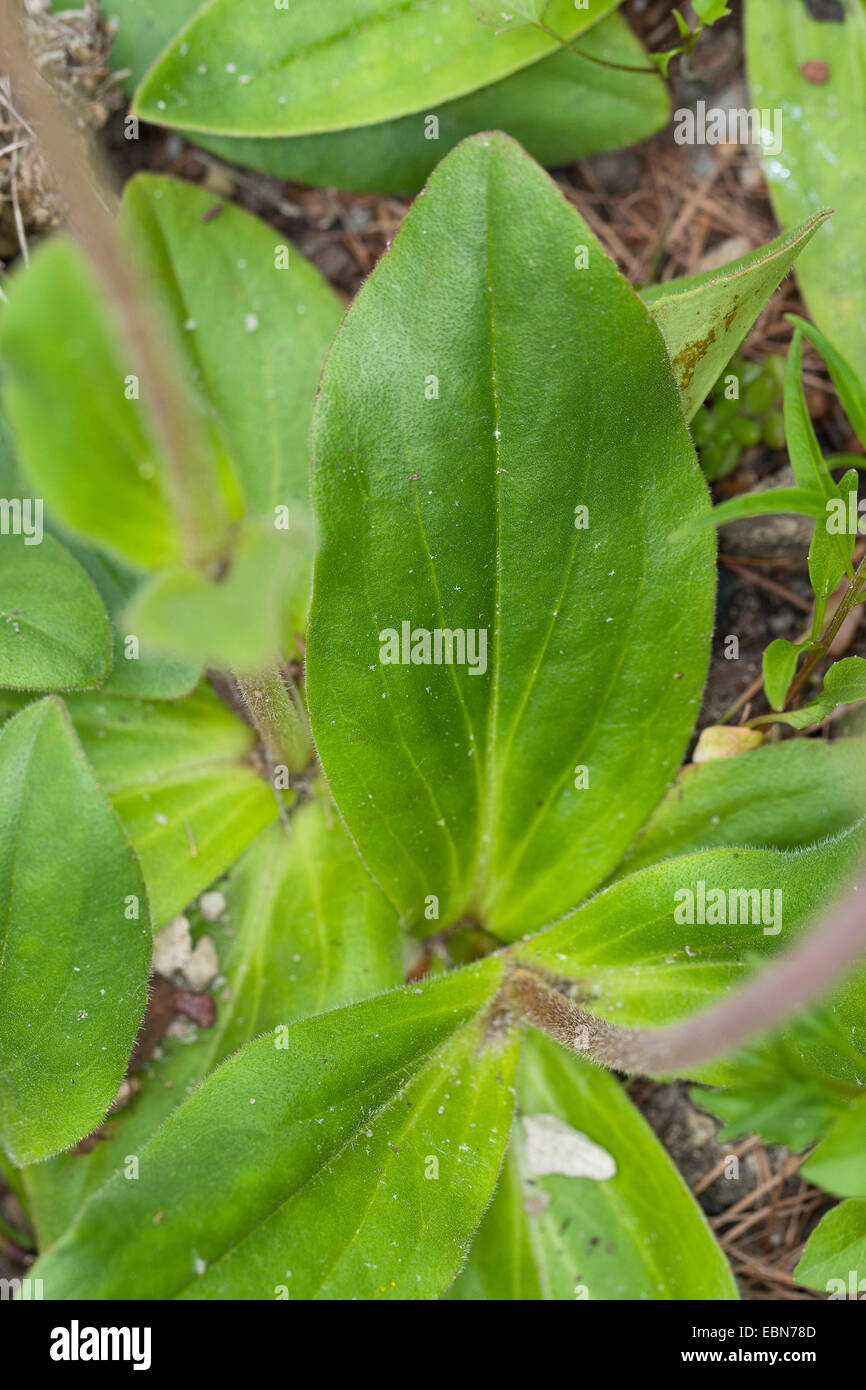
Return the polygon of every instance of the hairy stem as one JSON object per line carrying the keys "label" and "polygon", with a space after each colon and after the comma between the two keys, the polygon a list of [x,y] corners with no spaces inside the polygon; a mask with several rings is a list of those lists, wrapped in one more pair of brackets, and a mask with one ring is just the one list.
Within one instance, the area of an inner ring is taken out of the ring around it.
{"label": "hairy stem", "polygon": [[667,1075],[687,1072],[779,1024],[794,1011],[820,994],[866,951],[866,872],[822,926],[808,933],[768,967],[716,1005],[680,1023],[652,1030],[619,1026],[597,1017],[572,1003],[543,978],[523,968],[515,969],[506,980],[505,991],[511,1003],[524,1017],[568,1047],[612,1070],[634,1073]]}
{"label": "hairy stem", "polygon": [[237,684],[253,723],[261,737],[269,760],[273,766],[285,765],[290,772],[302,772],[310,762],[313,751],[312,739],[300,694],[292,680],[276,665],[266,672],[255,676],[235,676]]}

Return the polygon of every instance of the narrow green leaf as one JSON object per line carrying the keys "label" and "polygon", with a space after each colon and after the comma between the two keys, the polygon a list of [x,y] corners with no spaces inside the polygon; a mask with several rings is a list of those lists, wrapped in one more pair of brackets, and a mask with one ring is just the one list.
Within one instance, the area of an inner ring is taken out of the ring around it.
{"label": "narrow green leaf", "polygon": [[762,309],[829,214],[821,211],[764,246],[719,269],[647,287],[640,292],[664,336],[681,395],[685,417],[690,421],[728,362],[745,339]]}
{"label": "narrow green leaf", "polygon": [[[565,910],[600,883],[633,839],[681,759],[704,677],[713,589],[711,538],[695,537],[675,548],[661,543],[675,523],[706,508],[706,490],[694,458],[660,333],[585,226],[538,167],[507,137],[470,139],[446,158],[347,316],[326,366],[314,424],[314,490],[319,544],[308,646],[308,694],[317,745],[337,803],[371,870],[406,917],[427,932],[468,912],[495,934],[511,939]],[[680,605],[683,568],[691,573],[690,603]],[[416,662],[409,662],[407,634],[419,630]],[[444,631],[459,633],[450,665]],[[619,544],[626,505],[631,544]]]}
{"label": "narrow green leaf", "polygon": [[[483,88],[553,52],[557,41],[534,27],[499,35],[478,21],[478,13],[467,3],[417,7],[389,0],[334,0],[326,7],[265,8],[255,0],[210,0],[189,22],[148,73],[136,94],[135,109],[143,118],[196,131],[268,137],[339,130],[391,120]],[[550,0],[545,24],[564,39],[575,37],[616,6],[609,0],[591,0],[578,11],[570,0]]]}
{"label": "narrow green leaf", "polygon": [[866,699],[866,659],[859,657],[848,657],[835,662],[826,673],[821,692],[815,699],[801,708],[759,717],[753,723],[774,722],[783,722],[796,729],[804,729],[821,722],[839,706]]}
{"label": "narrow green leaf", "polygon": [[816,617],[812,627],[815,638],[820,634],[827,602],[846,574],[853,579],[853,554],[859,523],[850,524],[849,517],[852,497],[855,517],[857,513],[858,474],[853,468],[833,488],[833,496],[827,500],[824,520],[817,521],[813,533],[808,556],[810,582],[817,600]]}
{"label": "narrow green leaf", "polygon": [[0,968],[0,1144],[17,1165],[36,1162],[77,1141],[102,1119],[121,1081],[144,1008],[151,950],[150,924],[144,883],[132,851],[77,742],[60,701],[50,697],[24,709],[0,731],[0,896],[6,925]]}
{"label": "narrow green leaf", "polygon": [[[497,1033],[486,1039],[480,1013],[490,1002],[501,980],[502,963],[491,959],[478,966],[291,1025],[249,1044],[221,1067],[170,1118],[140,1152],[139,1180],[129,1184],[119,1173],[88,1203],[72,1227],[38,1265],[47,1296],[54,1298],[420,1299],[438,1296],[454,1277],[493,1189],[509,1133],[516,1043]],[[156,1214],[160,1213],[160,1259],[148,1259]]]}
{"label": "narrow green leaf", "polygon": [[[738,519],[763,515],[782,513],[802,514],[826,521],[827,515],[826,498],[824,493],[799,487],[780,487],[762,491],[737,495],[713,507],[711,511],[690,519],[681,532],[712,526],[717,527]],[[674,541],[680,537],[675,531],[670,538]]]}
{"label": "narrow green leaf", "polygon": [[866,1106],[862,1099],[838,1119],[830,1132],[808,1158],[802,1169],[803,1175],[807,1180],[841,1197],[866,1197]]}
{"label": "narrow green leaf", "polygon": [[742,846],[786,850],[808,847],[851,828],[866,812],[866,738],[843,738],[831,744],[822,740],[799,739],[762,747],[743,755],[684,768],[617,871],[617,877],[674,857],[707,849]]}
{"label": "narrow green leaf", "polygon": [[866,1289],[866,1277],[862,1272],[866,1267],[866,1200],[848,1199],[827,1212],[809,1239],[801,1259],[794,1272],[796,1278],[800,1283],[827,1293],[831,1299],[860,1299]]}
{"label": "narrow green leaf", "polygon": [[101,598],[88,576],[68,550],[51,536],[32,533],[29,541],[25,534],[5,534],[0,537],[0,591],[3,605],[0,615],[0,686],[39,691],[94,688],[104,681],[112,666],[112,642],[110,626]]}
{"label": "narrow green leaf", "polygon": [[200,924],[213,943],[219,963],[219,976],[212,986],[217,1012],[216,1022],[191,1041],[163,1037],[158,1054],[135,1079],[142,1086],[133,1103],[112,1115],[100,1133],[100,1141],[86,1154],[63,1155],[26,1171],[27,1191],[42,1249],[59,1238],[83,1203],[115,1172],[122,1172],[127,1154],[136,1152],[214,1067],[255,1037],[314,1012],[357,1000],[402,983],[400,938],[395,914],[368,876],[334,812],[318,798],[303,805],[292,815],[290,833],[277,824],[258,837],[238,861],[223,888],[227,906],[218,921]]}
{"label": "narrow green leaf", "polygon": [[825,498],[834,495],[834,485],[825,464],[810,416],[802,380],[802,331],[795,329],[787,357],[784,396],[785,431],[790,462],[799,487],[809,492],[823,493]]}
{"label": "narrow green leaf", "polygon": [[767,698],[773,709],[780,710],[784,705],[790,685],[795,673],[799,655],[810,643],[793,643],[785,639],[779,638],[771,642],[763,653],[763,664],[764,687]]}
{"label": "narrow green leaf", "polygon": [[[541,1034],[530,1032],[524,1040],[518,1072],[518,1112],[504,1177],[471,1250],[468,1265],[454,1286],[454,1295],[466,1299],[626,1300],[737,1299],[737,1291],[728,1265],[697,1204],[667,1154],[622,1087],[611,1075],[569,1054]],[[599,1151],[589,1156],[598,1165],[597,1176],[575,1176],[586,1157],[586,1139]]]}
{"label": "narrow green leaf", "polygon": [[[862,228],[866,219],[866,187],[861,177],[860,152],[866,143],[866,109],[860,97],[866,65],[866,12],[860,0],[840,0],[844,22],[815,18],[806,3],[791,4],[789,0],[748,0],[745,9],[746,52],[751,106],[767,112],[763,165],[780,225],[789,226],[824,206],[836,210],[819,243],[809,247],[797,267],[797,276],[812,317],[837,346],[861,377],[866,377],[866,293],[862,272]],[[826,64],[826,80],[815,81],[816,65]]]}
{"label": "narrow green leaf", "polygon": [[[866,386],[849,362],[819,329],[797,315],[788,315],[789,320],[797,326],[819,351],[828,367],[842,405],[855,431],[862,442],[866,442]],[[866,459],[859,457],[858,462],[861,467],[866,466]]]}
{"label": "narrow green leaf", "polygon": [[[851,830],[811,848],[793,852],[747,849],[722,849],[689,854],[640,870],[605,890],[555,926],[512,948],[515,957],[563,977],[578,979],[595,1012],[622,1024],[661,1025],[712,1002],[741,979],[750,963],[787,944],[849,877],[862,855],[866,825],[862,821]],[[866,1019],[861,1004],[853,1005],[857,1039],[866,1038]]]}

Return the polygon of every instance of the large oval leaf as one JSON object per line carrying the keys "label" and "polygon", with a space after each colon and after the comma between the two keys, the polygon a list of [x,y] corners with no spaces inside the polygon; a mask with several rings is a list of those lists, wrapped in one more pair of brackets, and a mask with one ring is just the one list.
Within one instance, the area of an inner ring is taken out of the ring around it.
{"label": "large oval leaf", "polygon": [[[535,158],[547,165],[561,165],[647,138],[669,118],[669,102],[665,86],[657,73],[636,74],[597,63],[567,48],[559,51],[483,89],[437,106],[435,137],[424,112],[350,130],[284,138],[258,138],[197,136],[197,143],[228,160],[291,180],[355,190],[405,193],[420,190],[438,160],[465,137],[481,130],[501,129],[519,140]],[[111,57],[118,68],[129,73],[125,86],[134,88],[155,59],[199,7],[198,0],[151,0],[146,9],[136,0],[103,0],[102,11],[120,21]],[[639,41],[616,10],[580,36],[580,50],[611,64],[639,68],[648,63]]]}
{"label": "large oval leaf", "polygon": [[120,1084],[144,1008],[151,950],[147,897],[142,876],[119,822],[99,788],[59,700],[50,697],[24,709],[0,732],[0,906],[6,924],[0,965],[0,1145],[17,1164],[34,1163],[77,1141],[102,1119]]}
{"label": "large oval leaf", "polygon": [[[144,79],[136,95],[135,109],[143,118],[196,131],[255,136],[274,136],[339,130],[390,120],[478,90],[556,51],[556,40],[536,27],[499,34],[479,21],[478,11],[464,0],[432,5],[406,4],[404,0],[330,0],[329,5],[278,8],[252,0],[211,0],[189,22]],[[578,10],[570,0],[551,0],[545,15],[546,25],[563,38],[573,38],[615,7],[615,0],[590,0]]]}
{"label": "large oval leaf", "polygon": [[[161,1128],[140,1153],[139,1181],[127,1182],[119,1172],[88,1205],[60,1242],[44,1257],[38,1272],[54,1298],[345,1299],[423,1299],[437,1296],[453,1279],[493,1190],[509,1131],[516,1041],[497,1033],[484,1037],[484,1020],[475,1016],[490,1003],[501,978],[502,962],[488,961],[477,967],[291,1025],[250,1043],[214,1073]],[[160,1260],[150,1259],[155,1217],[159,1225]]]}
{"label": "large oval leaf", "polygon": [[[659,798],[684,751],[706,669],[714,579],[711,544],[703,537],[668,545],[674,523],[708,506],[661,336],[646,310],[545,174],[510,139],[486,135],[467,141],[444,161],[350,312],[327,363],[314,425],[314,491],[319,543],[308,651],[308,687],[315,737],[338,804],[372,871],[410,920],[444,922],[470,912],[503,937],[514,937],[564,911],[596,886],[620,858]],[[426,632],[433,664],[406,664],[415,630]],[[450,652],[443,636],[436,665],[435,633],[458,631]],[[683,602],[682,574],[689,574],[688,602]]]}
{"label": "large oval leaf", "polygon": [[[439,124],[433,128],[424,111],[374,125],[316,135],[261,139],[198,135],[197,144],[241,166],[257,168],[282,178],[351,190],[408,193],[419,191],[439,160],[464,138],[480,131],[497,129],[515,137],[540,164],[556,167],[644,140],[666,123],[670,112],[667,91],[660,78],[651,71],[638,74],[604,66],[566,48],[492,85],[438,106],[433,114]],[[640,44],[620,15],[615,12],[580,38],[581,51],[623,67],[639,67],[647,61]]]}

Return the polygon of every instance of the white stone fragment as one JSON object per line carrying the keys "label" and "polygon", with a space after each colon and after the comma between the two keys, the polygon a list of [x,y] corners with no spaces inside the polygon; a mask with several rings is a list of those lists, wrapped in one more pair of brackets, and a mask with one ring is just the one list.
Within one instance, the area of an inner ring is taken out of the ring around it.
{"label": "white stone fragment", "polygon": [[226,899],[222,893],[216,890],[212,890],[202,894],[199,899],[199,908],[206,922],[212,923],[218,920],[225,911],[227,906]]}
{"label": "white stone fragment", "polygon": [[153,965],[154,972],[169,980],[176,971],[184,971],[193,951],[188,917],[179,914],[155,934],[154,938]]}
{"label": "white stone fragment", "polygon": [[207,935],[202,935],[183,969],[183,976],[192,992],[201,993],[208,987],[219,971],[219,961],[213,942]]}
{"label": "white stone fragment", "polygon": [[607,1151],[554,1115],[540,1114],[523,1116],[525,1139],[525,1159],[529,1175],[540,1176],[553,1174],[602,1180],[612,1178],[617,1172],[615,1161]]}

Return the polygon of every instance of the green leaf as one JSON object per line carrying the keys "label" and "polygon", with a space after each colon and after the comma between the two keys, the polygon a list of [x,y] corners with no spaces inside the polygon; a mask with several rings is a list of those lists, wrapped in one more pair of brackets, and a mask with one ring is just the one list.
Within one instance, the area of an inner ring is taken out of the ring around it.
{"label": "green leaf", "polygon": [[819,604],[823,604],[836,588],[846,572],[850,573],[855,536],[830,531],[827,505],[837,501],[847,502],[847,491],[856,490],[857,480],[855,471],[846,476],[844,488],[835,484],[824,461],[810,416],[802,380],[802,331],[796,328],[787,358],[784,396],[784,414],[786,438],[790,462],[799,486],[810,492],[823,492],[825,499],[825,516],[821,524],[815,526],[809,552],[809,571],[811,584]]}
{"label": "green leaf", "polygon": [[795,329],[787,357],[784,394],[784,411],[786,439],[790,462],[799,487],[808,492],[824,493],[825,498],[835,495],[834,484],[824,461],[810,416],[802,379],[802,330]]}
{"label": "green leaf", "polygon": [[[686,38],[690,36],[691,32],[689,24],[677,8],[672,11],[681,38]],[[671,50],[670,56],[674,56],[680,50]]]}
{"label": "green leaf", "polygon": [[[518,1116],[502,1181],[470,1252],[469,1261],[452,1292],[463,1299],[573,1301],[575,1297],[596,1300],[737,1299],[736,1288],[728,1265],[697,1204],[662,1147],[622,1087],[611,1075],[569,1054],[541,1034],[530,1032],[524,1040],[518,1072]],[[606,1177],[573,1176],[583,1156],[583,1138],[595,1145],[615,1173]]]}
{"label": "green leaf", "polygon": [[290,527],[302,541],[309,509],[309,418],[326,350],[341,321],[344,306],[322,276],[291,244],[260,219],[192,184],[161,175],[140,174],[126,186],[118,227],[150,296],[160,306],[177,355],[209,413],[218,421],[240,482],[247,516],[265,520],[273,529],[277,505],[288,508]]}
{"label": "green leaf", "polygon": [[862,1272],[866,1267],[866,1200],[850,1199],[833,1208],[823,1216],[820,1223],[809,1239],[801,1259],[794,1272],[796,1279],[805,1286],[828,1292],[830,1299],[861,1298],[866,1286],[866,1277]]}
{"label": "green leaf", "polygon": [[102,1119],[120,1083],[144,1008],[151,950],[148,908],[144,882],[130,847],[77,742],[60,701],[50,697],[23,710],[0,731],[0,899],[6,926],[0,973],[0,1144],[17,1165],[36,1162],[77,1141]]}
{"label": "green leaf", "polygon": [[[401,940],[395,913],[368,874],[328,801],[316,799],[301,805],[291,818],[289,831],[277,824],[258,837],[232,871],[225,889],[234,934],[224,972],[234,983],[228,1021],[220,1021],[220,1060],[265,1029],[366,997],[402,983]],[[268,976],[261,979],[255,960],[267,960]]]}
{"label": "green leaf", "polygon": [[[565,48],[483,89],[437,106],[438,138],[432,140],[425,110],[391,121],[318,135],[267,139],[202,136],[196,141],[204,148],[243,167],[259,169],[285,179],[352,190],[407,193],[420,191],[439,159],[464,138],[479,131],[501,129],[512,135],[541,163],[555,167],[644,140],[667,122],[670,108],[666,88],[659,79],[606,67],[592,59],[636,68],[647,62],[642,46],[619,12],[615,10],[580,36],[580,49],[592,56],[591,60]],[[121,21],[111,55],[118,68],[131,70],[133,88],[180,27],[199,7],[199,0],[152,0],[145,10],[137,0],[104,0],[102,11]]]}
{"label": "green leaf", "polygon": [[109,616],[113,635],[114,657],[110,675],[101,687],[103,694],[120,694],[143,699],[177,699],[190,694],[195,688],[203,674],[203,663],[184,654],[176,660],[168,660],[156,653],[141,635],[130,630],[125,618],[127,608],[140,586],[138,577],[129,569],[110,557],[73,543],[70,547],[75,557],[91,578],[102,599]]}
{"label": "green leaf", "polygon": [[822,212],[812,215],[789,232],[726,266],[681,279],[649,286],[640,292],[664,336],[681,395],[686,419],[690,420],[750,330],[760,312],[829,214]]}
{"label": "green leaf", "polygon": [[[281,800],[289,803],[292,794],[276,791],[256,772],[256,735],[204,686],[190,699],[156,703],[106,695],[67,695],[66,704],[86,752],[122,820],[140,860],[148,888],[154,922],[160,927],[221,873],[279,813]],[[13,712],[26,706],[26,697],[0,692],[0,711]]]}
{"label": "green leaf", "polygon": [[168,702],[130,699],[101,691],[95,695],[69,695],[65,702],[80,740],[101,784],[112,795],[171,775],[181,769],[192,774],[225,763],[243,763],[253,751],[256,740],[253,730],[239,719],[204,682],[189,698]]}
{"label": "green leaf", "polygon": [[821,722],[839,706],[866,699],[866,659],[859,657],[849,657],[835,662],[826,673],[821,692],[816,698],[801,708],[759,717],[752,723],[783,722],[796,729],[804,729]]}
{"label": "green leaf", "polygon": [[[721,849],[689,854],[641,870],[615,883],[555,926],[512,948],[516,958],[561,977],[580,980],[582,996],[591,999],[593,1012],[622,1024],[661,1025],[707,1005],[741,980],[750,963],[787,944],[851,875],[862,854],[866,827],[862,821],[851,830],[811,848],[793,852],[747,849]],[[862,1000],[844,1006],[845,1016],[854,1009],[858,1037],[866,1036]],[[719,1073],[715,1067],[704,1074],[711,1080]]]}
{"label": "green leaf", "polygon": [[146,882],[155,926],[161,926],[211,883],[279,813],[278,795],[248,762],[257,739],[205,686],[191,698],[174,702],[140,702],[117,696],[70,697],[68,707],[82,742],[136,850]]}
{"label": "green leaf", "polygon": [[617,871],[618,877],[673,857],[708,849],[742,846],[787,850],[808,847],[851,828],[863,815],[866,778],[866,738],[845,738],[830,744],[822,740],[799,739],[762,747],[743,755],[684,768]]}
{"label": "green leaf", "polygon": [[802,1169],[803,1176],[809,1181],[841,1197],[866,1197],[866,1106],[862,1099],[839,1118],[830,1132],[808,1158]]}
{"label": "green leaf", "polygon": [[401,983],[400,940],[395,914],[368,876],[333,811],[320,798],[303,804],[292,816],[290,833],[277,824],[259,836],[238,861],[223,887],[227,905],[219,920],[202,925],[215,946],[220,972],[212,988],[216,1000],[217,1022],[192,1041],[162,1040],[159,1053],[137,1077],[142,1086],[133,1104],[112,1115],[100,1134],[100,1141],[86,1154],[63,1155],[26,1171],[27,1191],[42,1249],[59,1238],[85,1200],[115,1172],[123,1171],[126,1155],[137,1151],[214,1067],[256,1036],[315,1011],[351,1002]]}
{"label": "green leaf", "polygon": [[703,25],[709,26],[713,25],[721,19],[731,14],[731,10],[727,7],[726,0],[692,0],[692,8]]}
{"label": "green leaf", "polygon": [[[516,1042],[496,1032],[487,1037],[480,1011],[490,1004],[501,978],[502,963],[491,959],[469,969],[291,1025],[250,1043],[215,1072],[169,1119],[140,1152],[139,1180],[130,1184],[118,1173],[83,1210],[72,1227],[40,1263],[38,1271],[53,1298],[423,1299],[437,1296],[453,1279],[494,1187],[510,1125]],[[152,1260],[153,1222],[160,1212],[160,1259]]]}
{"label": "green leaf", "polygon": [[516,0],[516,3],[508,3],[506,10],[500,0],[468,0],[472,7],[476,12],[481,23],[492,25],[500,33],[535,24],[544,19],[550,0]]}
{"label": "green leaf", "polygon": [[107,676],[112,664],[112,641],[109,623],[101,598],[87,574],[64,546],[49,535],[36,536],[33,532],[29,538],[23,534],[4,534],[0,540],[0,585],[3,607],[0,611],[0,686],[32,690],[86,689],[98,686]]}
{"label": "green leaf", "polygon": [[[814,490],[807,490],[800,487],[781,487],[737,495],[713,507],[710,512],[690,519],[687,525],[688,530],[711,526],[717,527],[738,519],[777,513],[792,513],[810,516],[826,521],[827,515],[825,494]],[[674,540],[679,538],[676,532],[670,538]],[[686,533],[686,526],[681,530]]]}
{"label": "green leaf", "polygon": [[793,679],[800,654],[808,647],[810,643],[794,643],[780,637],[769,644],[763,654],[763,671],[765,692],[772,709],[779,710],[783,708],[790,685]]}
{"label": "green leaf", "polygon": [[866,1084],[866,1052],[852,1044],[848,1033],[825,1007],[811,1009],[768,1038],[762,1038],[729,1057],[730,1079],[724,1090],[702,1088],[691,1093],[699,1105],[727,1122],[718,1137],[721,1142],[757,1132],[767,1144],[784,1144],[798,1152],[816,1141],[851,1105]]}
{"label": "green leaf", "polygon": [[[830,530],[829,511],[824,520],[816,522],[811,541],[808,556],[809,579],[817,601],[812,633],[817,638],[820,634],[827,602],[846,575],[853,578],[853,552],[857,534],[856,529]],[[852,469],[840,482],[832,500],[839,503],[838,511],[847,518],[847,493],[853,493],[856,507],[857,487],[857,472]]]}
{"label": "green leaf", "polygon": [[110,553],[138,567],[156,568],[179,560],[182,542],[169,503],[160,454],[139,400],[127,399],[125,382],[134,369],[127,362],[113,321],[93,271],[73,244],[57,237],[39,248],[30,265],[11,278],[0,324],[0,346],[5,368],[4,406],[15,436],[21,464],[47,506],[69,529],[94,541]]}
{"label": "green leaf", "polygon": [[[281,12],[251,0],[211,0],[190,21],[147,74],[136,95],[135,109],[142,118],[191,130],[238,135],[275,136],[339,130],[391,120],[483,88],[555,51],[557,41],[534,27],[497,36],[466,2],[437,8],[408,6],[396,0],[334,0],[326,7],[295,6]],[[587,8],[576,11],[571,0],[551,0],[545,23],[564,39],[573,38],[615,7],[610,0],[589,0]]]}
{"label": "green leaf", "polygon": [[[383,123],[317,135],[269,139],[198,136],[198,143],[225,159],[287,179],[360,191],[411,193],[421,190],[439,160],[463,139],[481,130],[503,130],[515,138],[542,164],[555,167],[643,141],[667,123],[670,111],[668,93],[660,77],[608,68],[592,58],[627,68],[639,67],[648,61],[639,41],[616,11],[580,37],[580,48],[592,59],[565,48],[487,87],[436,107]],[[438,120],[437,139],[432,139],[428,113]]]}
{"label": "green leaf", "polygon": [[0,496],[10,499],[16,496],[20,497],[25,489],[17,463],[12,439],[5,420],[0,415]]}
{"label": "green leaf", "polygon": [[[643,306],[548,178],[508,138],[495,134],[470,140],[446,158],[353,306],[329,356],[314,421],[314,491],[319,543],[308,645],[307,688],[316,742],[337,803],[369,867],[405,917],[425,931],[469,913],[499,937],[512,938],[562,912],[597,886],[634,838],[681,759],[704,677],[713,589],[711,538],[693,538],[674,549],[661,543],[673,524],[706,507],[706,491],[691,448],[661,337]],[[385,665],[404,629],[469,631],[468,664]],[[681,607],[681,573],[691,573],[690,603]],[[579,247],[587,248],[588,268],[574,268]],[[626,517],[631,543],[619,544]]]}
{"label": "green leaf", "polygon": [[533,1301],[544,1298],[541,1263],[533,1247],[533,1232],[531,1219],[527,1211],[523,1177],[518,1160],[515,1137],[513,1132],[496,1191],[472,1243],[467,1263],[446,1296],[450,1299],[468,1301]]}
{"label": "green leaf", "polygon": [[294,645],[294,634],[305,627],[312,568],[312,534],[310,525],[297,526],[293,533],[256,526],[245,527],[238,538],[229,572],[215,583],[190,566],[175,567],[151,578],[136,592],[126,612],[127,623],[157,650],[176,660],[191,655],[207,665],[254,672],[270,664],[276,655],[287,656]]}
{"label": "green leaf", "polygon": [[[797,315],[788,315],[789,320],[797,326],[819,351],[828,367],[842,405],[854,429],[861,441],[866,442],[866,386],[848,361],[834,346],[820,330]],[[857,462],[860,467],[866,466],[866,459],[858,455]]]}
{"label": "green leaf", "polygon": [[[836,210],[819,244],[809,248],[797,266],[797,276],[813,319],[831,338],[861,378],[866,376],[866,292],[862,272],[862,228],[866,219],[866,188],[860,175],[860,152],[866,143],[866,110],[861,99],[866,55],[866,12],[860,0],[844,0],[844,23],[814,19],[805,3],[790,4],[790,0],[749,0],[745,8],[747,63],[751,105],[770,114],[769,136],[775,129],[782,140],[763,147],[763,165],[780,225],[788,226],[826,206]],[[827,63],[827,80],[813,80],[815,63]],[[775,112],[781,112],[781,124],[775,126]]]}

